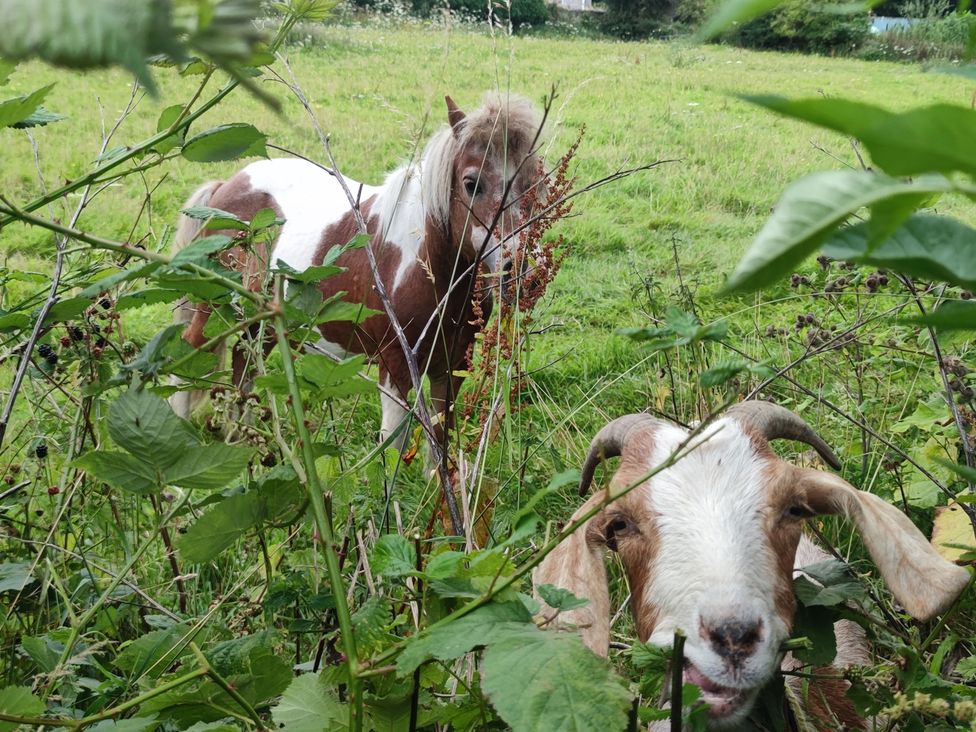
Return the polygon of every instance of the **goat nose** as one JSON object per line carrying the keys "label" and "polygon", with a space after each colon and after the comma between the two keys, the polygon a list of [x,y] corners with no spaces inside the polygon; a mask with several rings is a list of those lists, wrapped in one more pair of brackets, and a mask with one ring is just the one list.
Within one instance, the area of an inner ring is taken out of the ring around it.
{"label": "goat nose", "polygon": [[762,638],[763,623],[761,619],[751,621],[734,618],[728,618],[716,623],[708,624],[702,619],[699,631],[701,637],[709,643],[714,651],[719,655],[733,663],[739,663],[747,657],[752,655]]}

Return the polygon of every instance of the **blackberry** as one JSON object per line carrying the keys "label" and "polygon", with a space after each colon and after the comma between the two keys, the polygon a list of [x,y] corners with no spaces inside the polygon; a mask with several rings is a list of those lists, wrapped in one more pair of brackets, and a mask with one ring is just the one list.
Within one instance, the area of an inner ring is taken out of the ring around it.
{"label": "blackberry", "polygon": [[107,298],[103,298],[99,301],[99,305],[105,310],[109,310],[112,306],[111,300]]}
{"label": "blackberry", "polygon": [[54,355],[54,351],[50,345],[45,343],[38,346],[38,352],[41,357],[46,359],[52,355]]}
{"label": "blackberry", "polygon": [[43,442],[39,442],[35,447],[34,451],[37,458],[42,459],[46,458],[48,454],[48,446]]}
{"label": "blackberry", "polygon": [[73,341],[80,341],[84,339],[84,334],[83,330],[79,327],[74,325],[70,325],[67,330],[70,337]]}
{"label": "blackberry", "polygon": [[58,355],[52,352],[45,357],[45,361],[52,367],[57,365],[58,361]]}

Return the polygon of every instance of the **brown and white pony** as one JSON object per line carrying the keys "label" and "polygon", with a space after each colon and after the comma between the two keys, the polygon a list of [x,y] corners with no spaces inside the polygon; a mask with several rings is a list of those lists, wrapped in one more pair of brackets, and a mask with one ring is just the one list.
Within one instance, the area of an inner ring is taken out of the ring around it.
{"label": "brown and white pony", "polygon": [[[467,115],[447,96],[448,123],[432,137],[419,161],[408,163],[389,174],[381,186],[364,185],[346,177],[345,184],[358,203],[393,311],[417,357],[419,370],[429,377],[432,403],[447,424],[466,356],[478,329],[474,299],[486,318],[491,312],[491,288],[475,289],[480,266],[501,276],[508,269],[520,226],[526,218],[526,194],[545,180],[537,148],[543,118],[535,106],[521,97],[489,93],[481,107]],[[242,273],[245,285],[256,291],[266,286],[268,271],[280,261],[299,272],[321,263],[330,248],[348,243],[358,232],[356,216],[346,193],[334,172],[302,159],[283,158],[253,162],[228,180],[206,183],[191,196],[185,206],[207,206],[230,212],[247,221],[260,209],[271,208],[285,221],[269,255],[267,247],[255,246],[253,252],[236,248],[222,254],[222,263]],[[346,321],[321,324],[322,347],[333,353],[361,353],[378,362],[382,405],[381,441],[387,440],[407,416],[406,398],[412,386],[405,353],[386,314],[372,315],[357,327]],[[365,249],[345,251],[335,262],[346,270],[319,283],[323,298],[342,293],[345,300],[384,311]],[[177,314],[177,321],[189,323],[182,337],[197,348],[205,342],[203,331],[211,312],[207,306],[185,303]],[[184,217],[178,230],[176,248],[184,247],[200,232],[200,222]],[[188,418],[192,404],[189,393],[178,393],[172,403],[178,414]],[[235,353],[234,386],[242,387],[246,380],[242,353]]]}

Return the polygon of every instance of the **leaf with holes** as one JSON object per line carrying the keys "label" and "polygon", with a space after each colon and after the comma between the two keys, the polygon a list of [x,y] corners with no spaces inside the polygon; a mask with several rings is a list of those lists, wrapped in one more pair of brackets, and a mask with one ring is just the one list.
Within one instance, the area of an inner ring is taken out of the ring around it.
{"label": "leaf with holes", "polygon": [[198,134],[186,141],[181,150],[183,157],[194,162],[214,162],[235,160],[244,157],[268,157],[265,144],[267,137],[252,125],[245,123],[230,123],[207,130]]}
{"label": "leaf with holes", "polygon": [[132,388],[117,398],[108,409],[108,431],[114,442],[136,458],[161,472],[181,458],[187,448],[201,444],[189,424],[175,415],[172,409],[166,401],[145,389]]}
{"label": "leaf with holes", "polygon": [[515,730],[615,730],[626,728],[632,696],[622,681],[605,662],[585,647],[577,633],[543,632],[533,625],[524,625],[516,630],[506,628],[501,638],[488,644],[484,659],[483,688],[502,719]]}

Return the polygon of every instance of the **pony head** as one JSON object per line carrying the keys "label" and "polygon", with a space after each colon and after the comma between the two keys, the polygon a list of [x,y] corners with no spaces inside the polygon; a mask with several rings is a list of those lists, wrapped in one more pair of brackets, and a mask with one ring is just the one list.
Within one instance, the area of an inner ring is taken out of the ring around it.
{"label": "pony head", "polygon": [[424,187],[425,209],[438,221],[447,226],[451,240],[465,262],[483,262],[489,271],[502,274],[502,292],[507,291],[505,279],[510,275],[512,257],[520,241],[520,228],[528,217],[531,194],[545,185],[545,176],[537,149],[542,130],[542,116],[533,103],[518,96],[489,93],[481,107],[469,114],[462,111],[450,97],[446,97],[449,125],[434,136],[424,155]]}

